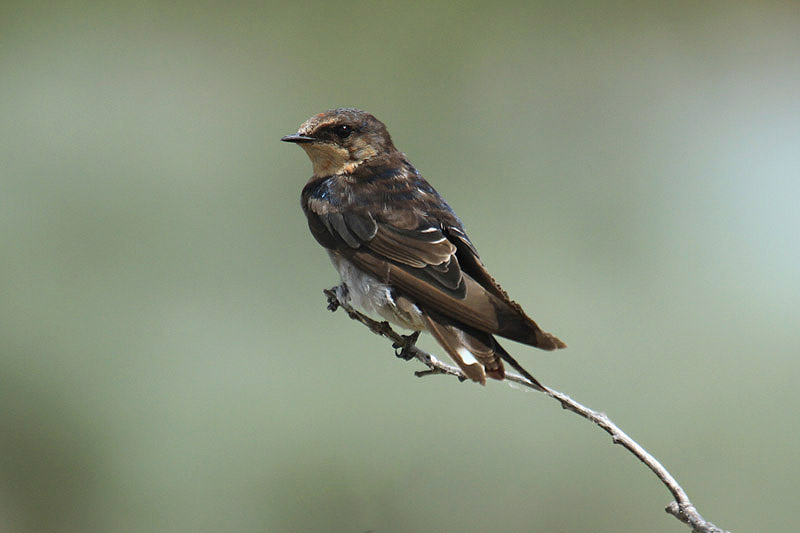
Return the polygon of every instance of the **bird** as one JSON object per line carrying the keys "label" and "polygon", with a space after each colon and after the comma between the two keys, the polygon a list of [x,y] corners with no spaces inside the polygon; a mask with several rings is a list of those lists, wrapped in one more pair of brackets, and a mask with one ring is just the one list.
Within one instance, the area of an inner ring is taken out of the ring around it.
{"label": "bird", "polygon": [[354,108],[336,108],[313,116],[303,123],[295,133],[282,137],[281,141],[297,144],[305,151],[312,163],[313,174],[302,189],[301,203],[311,234],[327,252],[342,281],[343,296],[361,310],[414,332],[413,339],[422,331],[430,333],[468,379],[485,385],[487,377],[497,380],[506,378],[504,360],[541,391],[545,389],[496,340],[500,337],[545,350],[565,349],[566,344],[553,335],[542,330],[490,275],[457,215],[444,199],[395,146],[385,125],[368,112]]}

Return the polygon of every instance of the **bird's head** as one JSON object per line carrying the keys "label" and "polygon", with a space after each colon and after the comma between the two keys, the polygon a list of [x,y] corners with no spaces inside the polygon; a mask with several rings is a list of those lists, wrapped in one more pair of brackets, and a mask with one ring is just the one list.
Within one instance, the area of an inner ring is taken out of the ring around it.
{"label": "bird's head", "polygon": [[280,140],[299,144],[307,153],[312,163],[314,176],[325,176],[351,173],[363,162],[378,155],[395,151],[391,138],[384,124],[368,113],[354,108],[339,108],[315,115],[302,124],[297,133],[285,136]]}

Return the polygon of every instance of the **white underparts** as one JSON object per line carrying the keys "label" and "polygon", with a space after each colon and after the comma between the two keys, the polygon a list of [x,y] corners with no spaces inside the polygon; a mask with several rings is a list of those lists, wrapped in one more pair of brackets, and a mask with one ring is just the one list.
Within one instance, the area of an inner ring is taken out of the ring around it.
{"label": "white underparts", "polygon": [[[403,297],[396,297],[391,287],[357,268],[350,262],[337,253],[329,251],[329,255],[341,278],[343,283],[348,288],[348,295],[352,304],[372,316],[379,316],[388,321],[405,328],[417,331],[427,330],[422,312],[414,303]],[[473,354],[464,346],[458,346],[456,351],[465,366],[477,364],[482,367]]]}
{"label": "white underparts", "polygon": [[380,317],[402,327],[416,331],[426,330],[422,316],[422,311],[414,304],[402,298],[406,305],[402,305],[396,300],[390,287],[360,270],[347,260],[333,252],[328,252],[331,260],[338,271],[343,283],[347,286],[350,298],[354,305],[371,315]]}

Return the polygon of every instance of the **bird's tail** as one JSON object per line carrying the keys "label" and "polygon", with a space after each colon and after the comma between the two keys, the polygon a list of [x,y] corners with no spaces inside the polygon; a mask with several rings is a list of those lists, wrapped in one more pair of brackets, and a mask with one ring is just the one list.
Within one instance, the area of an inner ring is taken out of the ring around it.
{"label": "bird's tail", "polygon": [[546,393],[546,388],[535,378],[520,365],[500,344],[495,341],[495,351],[500,358],[505,361],[520,374],[529,381],[531,385],[533,385],[535,389]]}
{"label": "bird's tail", "polygon": [[544,387],[513,358],[496,340],[491,334],[451,323],[447,320],[435,318],[425,313],[425,318],[427,329],[448,354],[451,358],[471,380],[484,384],[487,376],[494,379],[501,380],[505,379],[505,372],[503,360],[529,381],[532,386],[538,390],[545,391]]}
{"label": "bird's tail", "polygon": [[452,324],[446,319],[433,318],[428,314],[424,314],[427,329],[464,373],[468,377],[472,380],[485,385],[487,376],[496,379],[501,380],[505,377],[503,365],[495,350],[496,343],[491,335],[483,332],[477,332],[467,331],[462,327]]}

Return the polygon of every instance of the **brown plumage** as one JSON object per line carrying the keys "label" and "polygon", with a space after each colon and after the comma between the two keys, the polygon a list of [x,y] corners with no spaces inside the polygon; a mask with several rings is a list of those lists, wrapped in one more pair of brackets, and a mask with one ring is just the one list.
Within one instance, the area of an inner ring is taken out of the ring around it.
{"label": "brown plumage", "polygon": [[395,147],[384,125],[368,113],[354,109],[337,109],[311,117],[296,133],[281,140],[298,143],[308,153],[314,168],[314,174],[303,189],[301,201],[312,234],[328,251],[355,303],[367,311],[414,330],[427,330],[472,380],[484,383],[486,375],[497,380],[505,378],[503,359],[534,383],[539,384],[496,342],[495,335],[547,350],[566,347],[557,337],[543,331],[499,285],[486,269],[453,210]]}

